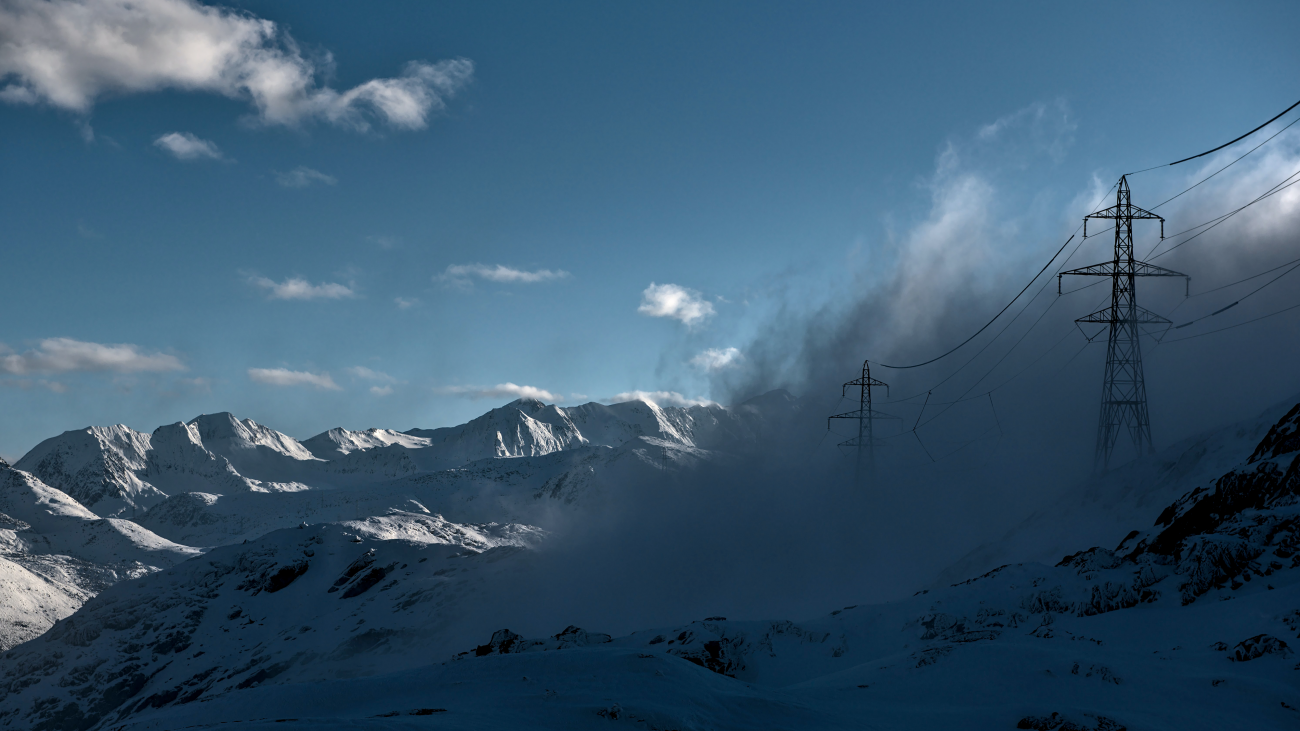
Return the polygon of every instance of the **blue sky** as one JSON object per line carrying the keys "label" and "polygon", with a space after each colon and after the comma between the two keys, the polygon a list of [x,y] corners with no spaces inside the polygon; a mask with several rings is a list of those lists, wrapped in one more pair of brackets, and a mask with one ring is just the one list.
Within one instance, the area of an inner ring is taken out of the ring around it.
{"label": "blue sky", "polygon": [[[0,16],[0,248],[6,268],[0,294],[0,454],[15,458],[46,436],[85,425],[123,422],[140,430],[225,409],[303,438],[335,426],[431,427],[458,423],[526,392],[570,403],[642,390],[724,401],[766,385],[807,385],[806,368],[759,359],[775,326],[805,332],[873,289],[898,294],[888,327],[911,338],[880,339],[875,352],[907,358],[946,344],[1020,288],[1119,174],[1204,150],[1251,128],[1298,99],[1295,3],[818,3],[231,3],[3,0]],[[1289,132],[1280,158],[1242,164],[1243,174],[1181,208],[1188,220],[1296,160]],[[1135,200],[1184,188],[1191,170],[1134,177]],[[1282,254],[1272,242],[1233,266],[1262,268]]]}

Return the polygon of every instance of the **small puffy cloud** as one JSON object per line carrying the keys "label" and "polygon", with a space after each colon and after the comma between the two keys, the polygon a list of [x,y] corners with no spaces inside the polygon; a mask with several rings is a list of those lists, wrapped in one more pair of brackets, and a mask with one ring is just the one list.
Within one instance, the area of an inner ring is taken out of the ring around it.
{"label": "small puffy cloud", "polygon": [[436,389],[439,393],[462,396],[476,400],[486,398],[498,399],[503,398],[518,399],[522,398],[531,399],[554,403],[565,401],[562,397],[547,390],[526,385],[519,385],[508,382],[490,387],[464,386],[453,386]]}
{"label": "small puffy cloud", "polygon": [[16,354],[0,343],[0,372],[18,375],[33,373],[84,372],[99,372],[108,371],[121,373],[182,371],[186,368],[177,357],[168,354],[142,352],[137,346],[129,344],[104,344],[80,341],[67,338],[50,338],[40,342],[37,348]]}
{"label": "small puffy cloud", "polygon": [[157,147],[169,153],[180,160],[189,161],[203,159],[219,160],[224,157],[214,142],[201,139],[190,133],[172,132],[159,136],[153,144]]}
{"label": "small puffy cloud", "polygon": [[191,0],[12,0],[0,3],[0,81],[0,101],[16,104],[45,104],[87,115],[100,97],[171,90],[206,92],[248,102],[255,110],[255,119],[263,124],[290,126],[316,121],[364,131],[374,122],[405,130],[420,129],[473,79],[474,64],[466,59],[407,63],[398,76],[372,79],[344,91],[321,85],[320,78],[331,73],[334,59],[327,52],[316,59],[305,58],[294,39],[271,22],[246,11],[214,7]]}
{"label": "small puffy cloud", "polygon": [[304,188],[316,183],[321,183],[327,185],[334,185],[338,181],[335,177],[305,166],[299,166],[288,172],[273,172],[278,184],[287,188]]}
{"label": "small puffy cloud", "polygon": [[285,387],[298,386],[311,386],[321,390],[342,390],[326,371],[318,374],[304,371],[294,371],[282,368],[265,369],[261,368],[249,368],[248,375],[252,381],[268,385]]}
{"label": "small puffy cloud", "polygon": [[398,296],[394,298],[394,303],[398,308],[403,310],[408,309],[420,303],[420,300],[416,298],[407,298]]}
{"label": "small puffy cloud", "polygon": [[711,348],[704,350],[691,359],[691,364],[710,372],[720,370],[737,365],[743,358],[742,353],[735,347],[722,348],[724,349]]}
{"label": "small puffy cloud", "polygon": [[378,397],[382,397],[390,395],[393,391],[393,386],[372,386],[369,390],[371,394]]}
{"label": "small puffy cloud", "polygon": [[448,266],[443,273],[434,277],[435,281],[451,284],[466,289],[472,286],[471,277],[498,283],[536,283],[564,279],[570,276],[569,272],[562,270],[539,269],[531,271],[513,268],[499,264],[490,266],[478,263]]}
{"label": "small puffy cloud", "polygon": [[656,391],[650,392],[638,390],[620,393],[608,399],[607,403],[619,403],[631,401],[645,401],[661,407],[666,406],[675,406],[684,407],[713,405],[717,403],[707,399],[697,398],[688,398],[677,392],[669,391]]}
{"label": "small puffy cloud", "polygon": [[678,320],[691,327],[701,323],[715,313],[712,303],[704,299],[700,292],[672,284],[651,284],[642,294],[642,302],[637,312],[653,317],[666,317]]}
{"label": "small puffy cloud", "polygon": [[265,277],[250,274],[246,280],[252,285],[267,291],[269,299],[296,300],[329,299],[351,298],[357,295],[351,287],[336,283],[313,284],[304,279],[293,277],[277,282]]}

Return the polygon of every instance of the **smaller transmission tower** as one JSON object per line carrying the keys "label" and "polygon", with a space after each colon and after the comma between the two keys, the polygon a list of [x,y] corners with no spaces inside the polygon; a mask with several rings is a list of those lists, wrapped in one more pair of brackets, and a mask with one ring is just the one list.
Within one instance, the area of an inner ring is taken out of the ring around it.
{"label": "smaller transmission tower", "polygon": [[1164,219],[1131,203],[1130,190],[1125,176],[1120,179],[1114,206],[1090,214],[1084,218],[1084,233],[1088,218],[1114,220],[1114,257],[1111,261],[1058,273],[1058,294],[1060,278],[1065,275],[1099,276],[1112,278],[1111,305],[1075,321],[1080,324],[1108,325],[1108,341],[1100,415],[1095,448],[1095,469],[1106,470],[1120,432],[1126,427],[1139,456],[1153,451],[1139,338],[1141,326],[1172,324],[1168,320],[1137,305],[1135,283],[1136,277],[1185,277],[1189,289],[1191,279],[1187,275],[1133,259],[1133,220],[1160,220],[1162,240]]}
{"label": "smaller transmission tower", "polygon": [[855,471],[855,479],[861,480],[865,461],[867,474],[874,480],[875,463],[874,454],[874,431],[873,422],[878,419],[899,419],[897,417],[876,411],[872,408],[872,387],[885,387],[888,395],[888,384],[871,377],[869,371],[869,361],[864,361],[861,377],[845,383],[842,389],[842,395],[846,396],[848,386],[860,386],[860,407],[856,410],[835,415],[828,417],[828,431],[831,419],[853,419],[858,421],[858,436],[842,442],[837,446],[855,447],[857,452]]}

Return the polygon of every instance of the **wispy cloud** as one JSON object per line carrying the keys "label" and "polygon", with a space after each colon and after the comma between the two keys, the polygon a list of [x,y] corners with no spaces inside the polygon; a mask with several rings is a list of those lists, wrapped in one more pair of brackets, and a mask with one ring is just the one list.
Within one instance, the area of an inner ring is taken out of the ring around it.
{"label": "wispy cloud", "polygon": [[563,397],[547,390],[535,387],[507,382],[490,387],[468,386],[452,386],[435,389],[439,393],[461,396],[477,400],[487,398],[497,399],[504,398],[517,399],[521,398],[534,399],[546,402],[556,403],[564,401]]}
{"label": "wispy cloud", "polygon": [[619,403],[631,401],[645,401],[660,406],[674,406],[685,407],[707,405],[715,405],[713,401],[701,398],[688,398],[677,392],[671,391],[652,391],[650,392],[636,390],[617,394],[605,401],[609,403]]}
{"label": "wispy cloud", "polygon": [[398,308],[403,310],[408,309],[420,303],[419,298],[408,298],[399,296],[394,298],[394,302]]}
{"label": "wispy cloud", "polygon": [[435,281],[446,283],[465,288],[472,286],[471,277],[498,283],[536,283],[564,279],[571,276],[569,272],[562,270],[539,269],[530,271],[509,267],[499,264],[490,266],[479,263],[448,266],[443,273],[434,277]]}
{"label": "wispy cloud", "polygon": [[737,365],[743,358],[742,353],[735,347],[722,348],[724,349],[710,348],[705,350],[698,354],[690,360],[691,364],[710,372],[720,370]]}
{"label": "wispy cloud", "polygon": [[186,366],[177,358],[170,354],[142,352],[137,346],[129,344],[104,344],[80,341],[67,338],[51,338],[40,341],[38,347],[18,354],[0,343],[0,372],[21,375],[33,373],[86,372],[113,372],[122,373],[184,371]]}
{"label": "wispy cloud", "polygon": [[316,183],[328,185],[334,185],[338,182],[335,177],[305,166],[299,166],[288,172],[273,172],[278,184],[287,188],[304,188]]}
{"label": "wispy cloud", "polygon": [[343,390],[333,380],[327,371],[318,374],[304,371],[294,371],[282,368],[265,369],[261,368],[249,368],[248,373],[249,378],[255,382],[279,387],[310,386],[322,390]]}
{"label": "wispy cloud", "polygon": [[399,382],[397,379],[388,374],[362,366],[355,366],[344,369],[345,371],[354,377],[364,380],[390,384]]}
{"label": "wispy cloud", "polygon": [[250,102],[262,124],[294,126],[313,120],[359,130],[368,129],[373,121],[406,131],[426,127],[429,117],[444,110],[447,101],[472,81],[474,65],[467,59],[407,63],[398,77],[372,79],[342,92],[320,84],[317,78],[330,72],[334,58],[324,53],[318,61],[303,56],[296,41],[272,23],[246,11],[206,6],[192,0],[66,0],[56,2],[18,0],[0,5],[0,78],[9,80],[0,90],[1,101],[22,104],[43,103],[88,115],[100,96],[152,92],[170,89],[213,93]]}
{"label": "wispy cloud", "polygon": [[637,312],[653,317],[664,317],[676,319],[691,327],[701,323],[715,313],[712,303],[704,299],[701,293],[675,284],[660,284],[651,283],[642,294],[642,302]]}
{"label": "wispy cloud", "polygon": [[55,393],[65,393],[68,389],[66,385],[60,382],[41,379],[32,380],[34,379],[16,378],[18,379],[0,379],[0,386],[18,388],[24,390],[30,390],[34,388],[42,388]]}
{"label": "wispy cloud", "polygon": [[158,137],[153,144],[157,147],[169,153],[180,160],[188,161],[205,159],[222,160],[223,156],[216,144],[210,141],[201,139],[191,133],[171,132]]}
{"label": "wispy cloud", "polygon": [[248,275],[247,280],[250,284],[266,291],[269,299],[296,300],[329,299],[338,299],[356,297],[356,292],[352,287],[337,283],[328,283],[313,284],[303,278],[290,277],[278,283],[266,277],[255,275]]}
{"label": "wispy cloud", "polygon": [[369,392],[376,397],[382,397],[390,395],[395,391],[394,386],[405,383],[386,373],[363,366],[355,366],[344,369],[347,373],[356,379],[371,382],[376,384],[369,387]]}

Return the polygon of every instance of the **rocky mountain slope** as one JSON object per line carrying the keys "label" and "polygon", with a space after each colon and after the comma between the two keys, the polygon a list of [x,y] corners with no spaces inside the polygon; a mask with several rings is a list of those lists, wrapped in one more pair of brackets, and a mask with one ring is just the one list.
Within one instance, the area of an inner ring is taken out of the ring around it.
{"label": "rocky mountain slope", "polygon": [[1165,507],[1153,524],[1138,524],[1116,547],[1081,550],[1052,565],[1019,563],[889,604],[847,607],[807,620],[732,621],[717,617],[615,637],[569,626],[545,638],[482,629],[509,588],[546,556],[528,549],[541,535],[523,526],[459,525],[416,511],[333,525],[284,529],[245,544],[227,546],[158,574],[119,583],[38,639],[7,652],[0,667],[0,726],[37,729],[74,728],[165,729],[239,722],[245,728],[406,728],[428,723],[444,728],[595,728],[619,721],[646,728],[912,728],[1150,729],[1295,728],[1300,717],[1300,408],[1297,404],[1225,472],[1194,486]]}

